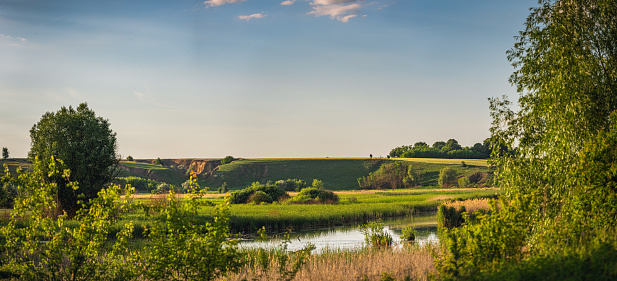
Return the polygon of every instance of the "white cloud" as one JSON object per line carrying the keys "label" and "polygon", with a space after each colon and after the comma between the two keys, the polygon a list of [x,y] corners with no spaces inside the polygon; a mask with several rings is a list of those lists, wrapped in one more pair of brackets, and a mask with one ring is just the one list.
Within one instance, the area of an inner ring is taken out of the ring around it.
{"label": "white cloud", "polygon": [[281,2],[281,5],[290,5],[295,4],[293,3],[297,0],[289,0]]}
{"label": "white cloud", "polygon": [[9,35],[4,34],[0,34],[0,45],[18,46],[22,46],[24,44],[28,41],[26,38],[20,37],[13,37]]}
{"label": "white cloud", "polygon": [[257,19],[266,17],[267,15],[259,13],[255,13],[257,14],[253,14],[246,16],[248,15],[242,15],[238,17],[239,19],[248,21],[252,19]]}
{"label": "white cloud", "polygon": [[230,3],[236,3],[245,1],[247,0],[208,0],[203,3],[207,5],[207,7],[212,7],[219,6]]}
{"label": "white cloud", "polygon": [[330,16],[331,19],[335,19],[344,22],[348,22],[352,18],[357,16],[360,12],[360,8],[363,6],[354,0],[312,0],[311,4],[314,10],[308,13],[317,16]]}

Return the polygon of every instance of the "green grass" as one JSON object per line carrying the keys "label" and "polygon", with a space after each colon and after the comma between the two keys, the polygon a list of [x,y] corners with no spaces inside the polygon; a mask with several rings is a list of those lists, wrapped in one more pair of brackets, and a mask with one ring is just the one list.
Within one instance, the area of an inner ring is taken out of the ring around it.
{"label": "green grass", "polygon": [[130,171],[122,170],[121,171],[119,176],[124,177],[134,176],[138,177],[147,178],[144,174],[148,174],[152,174],[156,178],[150,178],[158,181],[163,181],[176,186],[179,186],[189,178],[181,171],[165,167],[164,166],[141,162],[125,161],[121,161],[120,164],[130,168],[133,168],[142,170],[143,174],[128,172]]}
{"label": "green grass", "polygon": [[314,179],[323,180],[325,189],[334,190],[349,190],[358,188],[357,178],[364,176],[378,168],[378,160],[362,159],[247,159],[235,161],[229,164],[223,165],[209,178],[200,182],[200,185],[210,187],[210,189],[216,189],[224,183],[225,181],[232,190],[244,188],[257,181],[264,182],[269,180],[274,181],[292,178],[304,180],[310,185]]}
{"label": "green grass", "polygon": [[[340,204],[332,205],[323,205],[319,204],[311,205],[268,204],[264,205],[244,204],[231,205],[231,227],[236,232],[252,232],[264,226],[271,231],[281,231],[288,227],[296,229],[336,226],[366,221],[381,218],[409,216],[417,212],[434,212],[445,199],[463,199],[483,197],[493,197],[501,193],[495,189],[434,190],[427,189],[422,191],[410,190],[380,192],[376,193],[340,194]],[[204,207],[200,213],[205,217],[209,217],[213,211],[213,207]],[[214,203],[221,203],[223,199],[214,199]]]}

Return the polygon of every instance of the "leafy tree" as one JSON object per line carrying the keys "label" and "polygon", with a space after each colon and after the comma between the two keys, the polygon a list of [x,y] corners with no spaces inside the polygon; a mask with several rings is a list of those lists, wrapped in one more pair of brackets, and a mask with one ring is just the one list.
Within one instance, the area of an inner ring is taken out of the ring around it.
{"label": "leafy tree", "polygon": [[614,1],[566,0],[541,0],[539,7],[533,8],[513,48],[508,51],[508,58],[513,64],[515,71],[509,80],[519,91],[518,112],[511,109],[508,99],[491,99],[491,114],[493,121],[491,140],[493,162],[497,168],[496,179],[501,188],[505,190],[507,197],[491,207],[492,215],[480,218],[477,224],[464,225],[458,230],[447,231],[445,238],[450,253],[437,264],[442,276],[483,279],[478,273],[507,268],[510,263],[529,262],[529,268],[537,268],[541,265],[548,266],[544,270],[549,272],[561,262],[547,263],[545,257],[561,260],[574,256],[592,256],[585,261],[585,267],[569,275],[592,280],[590,274],[600,274],[605,281],[617,278],[617,262],[613,259],[598,259],[592,255],[598,250],[608,248],[608,253],[617,251],[617,230],[615,172],[617,161],[617,112],[617,89],[617,6]]}
{"label": "leafy tree", "polygon": [[452,184],[456,181],[457,173],[455,170],[449,167],[445,167],[440,170],[440,172],[438,180],[438,184],[443,187],[445,187]]}
{"label": "leafy tree", "polygon": [[442,141],[439,141],[435,142],[432,146],[433,149],[440,150],[446,145],[446,143]]}
{"label": "leafy tree", "polygon": [[225,158],[221,160],[221,165],[227,164],[230,163],[236,159],[232,156],[226,156]]}
{"label": "leafy tree", "polygon": [[157,158],[154,162],[155,165],[163,165],[163,161],[159,158],[161,157]]}
{"label": "leafy tree", "polygon": [[134,161],[134,158],[133,157],[129,155],[126,159],[128,161]]}
{"label": "leafy tree", "polygon": [[453,139],[449,139],[446,143],[443,149],[445,148],[447,152],[448,151],[454,150],[458,150],[462,149],[461,145],[459,144],[457,140]]}
{"label": "leafy tree", "polygon": [[223,182],[223,184],[218,188],[218,192],[221,193],[225,193],[230,189],[227,186],[227,182]]}
{"label": "leafy tree", "polygon": [[60,208],[68,212],[71,217],[81,207],[77,200],[82,199],[86,202],[95,197],[105,184],[111,182],[118,162],[116,135],[110,128],[109,121],[101,117],[96,116],[94,111],[89,108],[86,103],[82,103],[75,109],[71,107],[62,107],[58,112],[48,112],[44,114],[39,122],[30,129],[31,147],[28,157],[33,161],[37,156],[42,163],[43,175],[49,175],[48,166],[52,164],[50,158],[62,159],[67,167],[71,172],[71,181],[79,182],[79,189],[74,189],[67,185],[67,180],[57,175],[53,176],[46,176],[46,180],[50,180],[58,185],[57,193]]}
{"label": "leafy tree", "polygon": [[9,152],[7,147],[3,147],[2,150],[2,156],[4,160],[8,159],[9,157]]}
{"label": "leafy tree", "polygon": [[413,149],[427,148],[429,147],[427,143],[423,142],[417,142],[413,145]]}

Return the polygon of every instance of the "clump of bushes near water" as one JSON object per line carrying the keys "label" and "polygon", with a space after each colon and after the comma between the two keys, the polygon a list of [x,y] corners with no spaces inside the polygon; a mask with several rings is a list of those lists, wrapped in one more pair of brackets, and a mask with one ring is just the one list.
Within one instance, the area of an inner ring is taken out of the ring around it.
{"label": "clump of bushes near water", "polygon": [[323,189],[323,182],[319,180],[314,180],[312,186],[300,190],[299,194],[291,198],[285,189],[287,182],[291,182],[291,185],[301,186],[304,181],[290,179],[286,181],[281,180],[275,183],[269,182],[262,184],[258,182],[254,182],[251,186],[238,191],[232,192],[230,196],[230,202],[233,204],[253,203],[258,204],[278,202],[282,203],[299,204],[337,204],[340,198],[334,192]]}

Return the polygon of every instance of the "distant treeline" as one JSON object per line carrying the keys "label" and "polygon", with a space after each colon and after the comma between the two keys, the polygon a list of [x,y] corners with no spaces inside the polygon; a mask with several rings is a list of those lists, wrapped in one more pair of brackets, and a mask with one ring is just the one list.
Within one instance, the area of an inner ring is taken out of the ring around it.
{"label": "distant treeline", "polygon": [[490,158],[489,139],[485,139],[483,143],[477,143],[470,147],[463,147],[454,139],[450,139],[446,142],[438,141],[431,146],[424,142],[417,142],[413,145],[406,145],[392,149],[388,156],[392,157],[413,158],[437,158],[460,159],[485,159]]}

